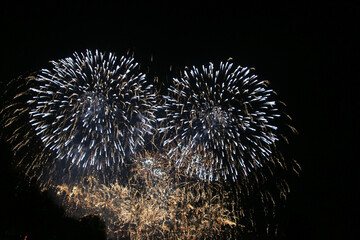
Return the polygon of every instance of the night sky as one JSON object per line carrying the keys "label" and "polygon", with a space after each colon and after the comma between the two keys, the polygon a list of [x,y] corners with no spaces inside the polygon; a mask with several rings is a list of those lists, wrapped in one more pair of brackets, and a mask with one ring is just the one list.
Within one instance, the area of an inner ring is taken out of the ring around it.
{"label": "night sky", "polygon": [[[359,217],[355,210],[359,208],[359,197],[354,197],[358,189],[358,174],[355,164],[356,139],[359,133],[359,125],[355,115],[360,106],[358,96],[359,68],[351,66],[360,58],[355,38],[359,33],[359,25],[356,20],[360,14],[360,5],[348,4],[313,3],[317,1],[302,1],[298,4],[251,1],[240,3],[225,1],[183,1],[141,4],[136,1],[120,1],[116,4],[91,1],[76,2],[48,1],[44,4],[38,4],[31,1],[4,1],[0,9],[0,25],[2,46],[1,55],[1,91],[8,81],[23,74],[27,74],[50,66],[49,61],[71,56],[74,51],[82,52],[86,49],[97,49],[123,55],[129,50],[134,52],[134,58],[144,66],[149,66],[150,74],[166,80],[171,74],[169,68],[181,69],[185,66],[197,65],[228,60],[229,56],[244,66],[255,67],[260,78],[269,80],[281,99],[287,104],[286,112],[294,118],[292,124],[300,134],[290,136],[290,144],[280,149],[288,156],[297,160],[303,168],[299,178],[290,179],[291,190],[283,215],[281,239],[326,239],[333,237],[340,239],[350,239],[356,231]],[[49,197],[36,191],[35,187],[18,187],[19,176],[10,164],[11,155],[6,144],[2,142],[0,172],[1,196],[0,217],[7,223],[0,226],[0,239],[24,239],[27,234],[30,239],[101,239],[103,226],[99,219],[95,218],[78,221],[64,217],[62,209],[53,204]]]}

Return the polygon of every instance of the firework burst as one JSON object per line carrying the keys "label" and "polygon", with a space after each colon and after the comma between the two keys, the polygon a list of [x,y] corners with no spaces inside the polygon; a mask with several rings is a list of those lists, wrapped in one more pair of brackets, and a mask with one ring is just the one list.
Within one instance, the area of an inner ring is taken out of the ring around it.
{"label": "firework burst", "polygon": [[[64,205],[69,215],[80,217],[90,214],[98,215],[107,223],[109,236],[118,237],[120,232],[124,237],[137,238],[202,239],[234,238],[243,237],[245,233],[256,232],[260,225],[269,233],[269,222],[273,221],[279,202],[285,199],[289,191],[284,175],[291,166],[295,171],[300,170],[295,161],[286,162],[275,146],[282,135],[278,128],[279,117],[286,116],[281,110],[280,103],[266,81],[258,79],[251,68],[236,66],[229,61],[215,65],[211,63],[207,66],[187,68],[178,77],[173,79],[166,95],[158,97],[154,94],[153,88],[132,57],[117,57],[111,53],[86,51],[68,58],[52,62],[53,67],[10,82],[4,95],[4,106],[0,111],[0,119],[5,132],[1,137],[10,143],[17,162],[28,176],[39,179],[44,189],[55,191],[60,204]],[[258,224],[258,216],[266,218],[263,224]]]}
{"label": "firework burst", "polygon": [[[25,135],[33,135],[40,139],[40,143],[43,148],[39,157],[41,162],[62,168],[82,172],[100,171],[106,168],[115,171],[121,169],[139,147],[144,146],[144,135],[152,133],[152,106],[155,96],[151,93],[152,85],[147,83],[145,76],[139,69],[139,64],[131,57],[122,57],[118,59],[113,53],[105,54],[98,51],[92,52],[88,50],[84,53],[74,53],[72,57],[50,62],[54,65],[52,69],[43,69],[37,74],[27,78],[27,89],[22,95],[21,101],[28,99],[23,107],[18,104],[10,104],[6,110],[9,115],[20,112],[28,118],[29,123],[19,127],[18,132],[25,132]],[[24,138],[19,142],[21,146],[29,147],[28,139]],[[19,117],[8,118],[7,126],[19,119]],[[34,162],[33,167],[38,166],[39,162]]]}
{"label": "firework burst", "polygon": [[273,121],[280,116],[274,96],[273,90],[269,88],[267,82],[259,79],[250,68],[237,66],[228,61],[216,66],[211,63],[200,68],[193,67],[184,71],[181,77],[174,78],[169,89],[169,95],[164,97],[166,101],[164,108],[167,116],[164,120],[166,126],[161,128],[160,132],[167,134],[163,144],[172,146],[169,155],[183,154],[189,156],[188,152],[194,152],[191,159],[179,158],[178,166],[187,168],[190,175],[195,175],[202,179],[217,180],[221,177],[234,180],[247,175],[256,168],[260,168],[272,159],[274,145],[278,138],[276,133],[277,129]]}

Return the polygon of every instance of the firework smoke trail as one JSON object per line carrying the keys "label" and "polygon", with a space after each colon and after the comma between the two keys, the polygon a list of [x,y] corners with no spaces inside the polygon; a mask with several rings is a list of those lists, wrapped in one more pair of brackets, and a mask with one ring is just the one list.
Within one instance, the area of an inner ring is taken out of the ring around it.
{"label": "firework smoke trail", "polygon": [[[10,104],[5,110],[8,116],[18,116],[16,117],[8,117],[6,126],[10,126],[20,118],[28,118],[30,124],[20,125],[16,132],[23,132],[28,138],[18,139],[10,138],[10,142],[17,142],[15,151],[22,147],[29,147],[29,139],[39,139],[42,148],[35,162],[31,163],[31,169],[39,168],[43,165],[48,165],[47,167],[59,168],[82,173],[98,172],[110,170],[115,172],[120,171],[138,148],[144,145],[144,135],[153,133],[151,123],[153,116],[151,106],[154,102],[154,95],[150,92],[153,86],[146,81],[145,74],[140,72],[139,65],[132,57],[122,57],[118,59],[113,53],[105,54],[98,51],[92,52],[88,50],[84,53],[74,53],[72,57],[50,62],[54,65],[52,69],[44,69],[34,76],[27,77],[26,90],[14,99],[18,104]],[[44,169],[39,175],[47,174]],[[26,100],[26,105],[18,103]],[[21,133],[16,136],[21,138]]]}
{"label": "firework smoke trail", "polygon": [[170,151],[170,155],[194,152],[192,159],[180,159],[178,163],[180,167],[187,167],[190,175],[197,175],[200,179],[218,180],[222,178],[235,180],[247,175],[255,169],[260,168],[269,161],[272,161],[273,151],[275,143],[278,139],[277,132],[277,127],[274,123],[280,116],[273,90],[269,88],[266,81],[259,80],[250,68],[238,66],[234,66],[232,62],[221,62],[218,67],[211,63],[200,68],[193,67],[184,71],[181,77],[174,78],[169,89],[169,96],[164,96],[166,102],[164,109],[167,115],[165,119],[165,126],[161,128],[160,132],[169,134],[163,145],[173,146]]}

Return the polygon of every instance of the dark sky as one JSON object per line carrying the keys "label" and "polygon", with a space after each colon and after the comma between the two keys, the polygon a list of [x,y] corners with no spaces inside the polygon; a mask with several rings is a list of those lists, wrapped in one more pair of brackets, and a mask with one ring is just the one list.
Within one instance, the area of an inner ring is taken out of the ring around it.
{"label": "dark sky", "polygon": [[[310,1],[282,4],[271,1],[247,1],[243,3],[223,1],[183,1],[141,4],[136,1],[120,1],[116,4],[91,1],[76,2],[48,1],[42,5],[30,1],[4,1],[1,7],[1,21],[0,25],[2,45],[1,84],[5,83],[11,79],[49,66],[48,61],[70,56],[72,52],[93,49],[116,52],[119,56],[130,50],[134,52],[136,59],[144,65],[150,64],[151,71],[162,79],[170,74],[169,67],[182,68],[186,65],[197,65],[227,60],[230,56],[243,66],[255,67],[259,76],[270,81],[282,100],[287,103],[287,111],[294,119],[293,123],[300,135],[290,137],[291,142],[287,150],[301,165],[303,169],[300,177],[294,181],[285,216],[288,239],[326,239],[332,236],[345,239],[355,232],[355,219],[359,219],[354,210],[359,207],[355,194],[358,189],[358,175],[355,170],[355,138],[359,133],[359,126],[354,114],[360,107],[356,85],[359,79],[359,68],[352,68],[352,59],[359,59],[359,53],[355,38],[359,33],[359,25],[356,20],[360,14],[359,4],[345,4],[317,3]],[[151,56],[155,60],[150,63]]]}

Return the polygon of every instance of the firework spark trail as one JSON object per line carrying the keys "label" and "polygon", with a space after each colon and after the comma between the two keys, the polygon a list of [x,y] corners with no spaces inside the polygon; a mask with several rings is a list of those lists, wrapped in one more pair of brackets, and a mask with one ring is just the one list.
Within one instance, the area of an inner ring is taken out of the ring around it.
{"label": "firework spark trail", "polygon": [[[101,184],[92,176],[85,178],[81,184],[74,186],[62,185],[56,186],[57,194],[64,198],[64,203],[69,206],[68,210],[71,215],[77,215],[94,214],[102,216],[108,225],[108,236],[114,236],[114,232],[121,232],[132,239],[154,238],[169,239],[217,239],[225,234],[229,237],[236,234],[235,226],[239,227],[235,211],[232,207],[232,200],[230,194],[221,184],[210,184],[203,182],[192,181],[188,182],[174,181],[174,179],[181,178],[182,173],[172,171],[172,166],[168,164],[170,160],[162,156],[146,153],[142,156],[137,155],[137,160],[132,170],[134,174],[125,187],[117,182],[107,185]],[[161,169],[161,175],[158,174],[158,169]]]}
{"label": "firework spark trail", "polygon": [[[88,50],[84,53],[76,53],[71,57],[51,62],[54,68],[41,70],[39,74],[29,77],[29,90],[24,94],[29,98],[21,111],[27,112],[32,130],[41,141],[44,148],[42,152],[42,160],[47,155],[52,155],[56,163],[60,163],[65,168],[80,169],[81,172],[99,171],[105,168],[114,170],[122,168],[124,164],[137,149],[144,145],[144,134],[152,134],[153,111],[151,106],[155,104],[154,95],[151,91],[153,86],[146,81],[145,74],[140,72],[138,63],[131,57],[122,56],[119,60],[113,53],[105,54],[98,51],[92,52]],[[15,104],[13,112],[20,111]],[[20,144],[26,146],[25,137]]]}
{"label": "firework spark trail", "polygon": [[272,123],[280,116],[274,96],[273,90],[269,88],[267,82],[259,79],[248,67],[234,66],[230,61],[215,66],[211,63],[200,68],[193,67],[184,71],[182,77],[174,78],[170,87],[168,96],[164,96],[166,103],[164,107],[167,116],[164,120],[165,126],[160,129],[160,133],[169,133],[163,144],[173,146],[169,152],[170,156],[193,151],[195,155],[191,161],[180,158],[178,163],[180,167],[187,166],[190,175],[197,175],[202,179],[217,180],[221,177],[234,180],[247,175],[253,170],[262,166],[272,159],[274,145],[278,138],[276,133],[277,127]]}

